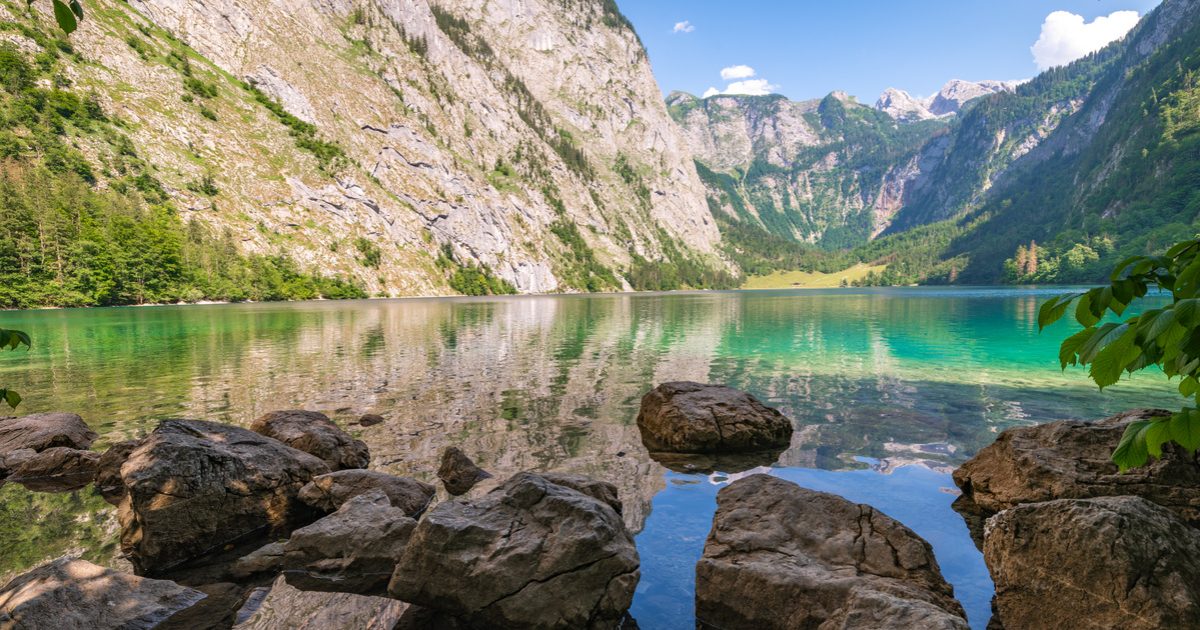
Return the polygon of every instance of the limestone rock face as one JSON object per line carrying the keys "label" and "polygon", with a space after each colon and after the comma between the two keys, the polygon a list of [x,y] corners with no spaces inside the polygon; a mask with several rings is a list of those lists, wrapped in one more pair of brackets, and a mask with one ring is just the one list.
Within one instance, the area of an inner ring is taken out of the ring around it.
{"label": "limestone rock face", "polygon": [[1139,497],[1123,496],[1086,499],[1067,499],[1021,505],[1002,512],[988,520],[983,552],[996,587],[995,606],[1004,628],[1144,629],[1200,627],[1200,534],[1170,510]]}
{"label": "limestone rock face", "polygon": [[0,627],[16,630],[137,630],[153,628],[172,615],[204,599],[204,593],[168,581],[149,579],[115,571],[75,558],[63,557],[36,568],[13,579],[0,590]]}
{"label": "limestone rock face", "polygon": [[955,79],[948,82],[929,100],[928,109],[935,116],[943,116],[958,113],[967,102],[986,95],[1005,91],[1012,92],[1020,82],[1013,81],[1001,81],[989,80],[974,82]]}
{"label": "limestone rock face", "polygon": [[118,517],[122,527],[121,546],[139,573],[151,573],[168,568],[255,533],[282,534],[313,516],[312,510],[297,498],[301,487],[315,476],[328,472],[326,464],[315,457],[248,430],[210,422],[190,420],[165,420],[132,451],[121,469],[121,481],[127,492],[119,506]]}
{"label": "limestone rock face", "polygon": [[660,385],[643,397],[637,421],[645,446],[651,451],[694,453],[766,450],[788,446],[793,430],[791,422],[777,410],[764,405],[751,395],[728,387],[687,382],[673,382]]}
{"label": "limestone rock face", "polygon": [[407,477],[399,477],[376,471],[362,470],[344,470],[318,476],[302,488],[299,495],[301,500],[313,507],[326,512],[337,510],[347,501],[359,495],[376,490],[382,491],[388,498],[392,506],[399,508],[411,517],[418,517],[426,508],[437,492],[432,485]]}
{"label": "limestone rock face", "polygon": [[943,579],[929,544],[900,523],[866,505],[855,504],[834,495],[804,489],[793,483],[765,475],[753,475],[737,480],[719,492],[713,526],[696,569],[696,610],[699,626],[724,629],[821,628],[929,628],[967,630],[962,605],[955,600],[952,587]]}
{"label": "limestone rock face", "polygon": [[908,92],[894,88],[888,88],[881,95],[875,105],[876,109],[882,111],[898,121],[903,122],[912,122],[922,120],[927,120],[938,116],[929,111],[927,101],[913,97]]}
{"label": "limestone rock face", "polygon": [[376,489],[349,499],[335,512],[305,527],[295,530],[283,547],[282,566],[290,584],[305,590],[338,591],[364,594],[383,593],[417,523],[402,510],[391,505],[388,497],[382,490]]}
{"label": "limestone rock face", "polygon": [[456,447],[448,447],[443,451],[438,472],[438,476],[449,493],[456,496],[467,493],[475,484],[484,479],[491,477],[491,474],[478,467],[469,457]]}
{"label": "limestone rock face", "polygon": [[952,474],[962,493],[953,506],[968,520],[978,544],[982,521],[992,514],[1019,504],[1053,500],[1136,494],[1170,509],[1193,526],[1200,525],[1200,465],[1196,457],[1172,446],[1165,447],[1163,456],[1140,468],[1121,474],[1109,458],[1129,422],[1167,414],[1159,410],[1137,410],[1124,413],[1096,422],[1062,421],[1033,426],[1011,428],[1001,433],[994,443],[982,449]]}
{"label": "limestone rock face", "polygon": [[618,514],[608,504],[532,473],[519,473],[480,500],[440,503],[419,523],[396,569],[388,590],[395,598],[464,618],[471,624],[487,627],[554,628],[613,628],[627,610],[640,575],[638,554],[632,538]]}
{"label": "limestone rock face", "polygon": [[285,628],[289,630],[394,630],[409,607],[406,603],[384,598],[342,593],[328,593],[299,590],[287,584],[284,577],[279,576],[264,596],[252,598],[239,614],[240,623],[233,627],[237,630],[279,630]]}
{"label": "limestone rock face", "polygon": [[19,449],[29,449],[40,451],[55,447],[64,447],[85,450],[89,448],[98,435],[87,426],[79,415],[68,413],[40,413],[16,418],[0,419],[0,455]]}
{"label": "limestone rock face", "polygon": [[53,447],[27,457],[10,473],[7,481],[21,484],[29,490],[43,492],[67,492],[85,487],[95,479],[101,457],[100,453],[66,447]]}
{"label": "limestone rock face", "polygon": [[280,441],[289,446],[320,458],[333,470],[366,468],[370,460],[368,448],[365,443],[350,436],[325,415],[318,412],[298,410],[269,412],[255,420],[250,426],[251,430]]}

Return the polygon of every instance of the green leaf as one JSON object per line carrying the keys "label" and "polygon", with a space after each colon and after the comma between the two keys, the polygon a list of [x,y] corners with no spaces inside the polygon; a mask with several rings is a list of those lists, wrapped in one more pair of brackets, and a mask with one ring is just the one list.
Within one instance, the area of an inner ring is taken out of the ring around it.
{"label": "green leaf", "polygon": [[1169,421],[1169,428],[1171,439],[1190,451],[1194,451],[1200,447],[1200,413],[1193,409],[1180,412],[1172,415]]}
{"label": "green leaf", "polygon": [[1118,467],[1121,472],[1144,465],[1148,459],[1149,453],[1147,448],[1144,430],[1151,421],[1143,420],[1132,422],[1128,425],[1118,445],[1111,455],[1111,459]]}
{"label": "green leaf", "polygon": [[1143,259],[1144,257],[1139,255],[1135,255],[1127,258],[1120,262],[1114,269],[1109,279],[1115,281],[1120,278],[1122,272],[1131,265]]}
{"label": "green leaf", "polygon": [[1060,347],[1059,356],[1060,361],[1063,371],[1069,365],[1073,365],[1077,364],[1076,356],[1080,347],[1090,339],[1092,335],[1096,333],[1096,328],[1087,328],[1069,337],[1063,341]]}
{"label": "green leaf", "polygon": [[59,26],[65,33],[69,34],[75,31],[77,27],[77,19],[74,11],[66,4],[61,0],[52,0],[55,18]]}
{"label": "green leaf", "polygon": [[1160,418],[1151,421],[1142,431],[1148,453],[1152,456],[1158,458],[1162,457],[1162,445],[1167,442],[1171,441],[1168,418]]}
{"label": "green leaf", "polygon": [[1086,328],[1092,327],[1100,321],[1100,317],[1092,311],[1092,302],[1091,297],[1092,293],[1089,291],[1080,298],[1077,304],[1075,312],[1075,317],[1078,322]]}
{"label": "green leaf", "polygon": [[1095,357],[1101,349],[1119,337],[1127,329],[1127,325],[1110,322],[1104,324],[1097,328],[1095,334],[1082,345],[1078,352],[1080,364],[1089,364]]}
{"label": "green leaf", "polygon": [[1039,311],[1038,320],[1039,330],[1043,329],[1057,321],[1064,315],[1071,301],[1083,295],[1083,293],[1077,293],[1062,295],[1049,300],[1042,305]]}
{"label": "green leaf", "polygon": [[0,389],[0,396],[10,407],[15,409],[23,399],[16,391],[7,389]]}
{"label": "green leaf", "polygon": [[75,15],[78,20],[83,21],[84,15],[83,8],[79,0],[72,0],[69,4],[72,11]]}
{"label": "green leaf", "polygon": [[1130,364],[1137,360],[1142,350],[1135,345],[1136,329],[1122,324],[1125,329],[1117,338],[1102,348],[1091,362],[1090,376],[1101,389],[1118,382],[1121,375]]}
{"label": "green leaf", "polygon": [[1178,388],[1181,395],[1185,397],[1191,397],[1195,395],[1197,391],[1200,391],[1200,384],[1194,376],[1188,376],[1181,381]]}
{"label": "green leaf", "polygon": [[[1176,314],[1175,309],[1168,308],[1163,310],[1151,319],[1144,319],[1147,312],[1139,322],[1139,329],[1145,330],[1143,339],[1148,342],[1157,340],[1174,323]],[[1159,343],[1160,347],[1163,343]]]}

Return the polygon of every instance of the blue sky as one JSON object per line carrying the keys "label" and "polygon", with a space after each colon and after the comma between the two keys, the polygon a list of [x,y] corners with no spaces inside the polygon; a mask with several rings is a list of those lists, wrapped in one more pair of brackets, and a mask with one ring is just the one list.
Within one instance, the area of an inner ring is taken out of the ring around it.
{"label": "blue sky", "polygon": [[766,88],[797,100],[822,96],[833,90],[844,90],[871,104],[886,87],[897,87],[919,96],[930,95],[949,79],[1027,79],[1040,71],[1030,47],[1042,39],[1038,53],[1043,67],[1072,56],[1076,51],[1125,31],[1135,20],[1128,10],[1143,15],[1157,5],[1158,0],[909,0],[634,0],[617,0],[622,11],[631,19],[646,46],[663,93],[678,89],[701,95],[710,87],[722,90],[743,81],[732,89],[754,91]]}

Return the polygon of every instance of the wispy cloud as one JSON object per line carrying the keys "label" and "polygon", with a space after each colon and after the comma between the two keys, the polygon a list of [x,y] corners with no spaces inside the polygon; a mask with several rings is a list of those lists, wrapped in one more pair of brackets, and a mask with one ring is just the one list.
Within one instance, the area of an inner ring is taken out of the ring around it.
{"label": "wispy cloud", "polygon": [[1107,16],[1100,16],[1091,22],[1086,22],[1083,16],[1065,11],[1054,11],[1044,19],[1039,38],[1030,49],[1039,70],[1064,65],[1102,48],[1109,43],[1124,36],[1140,20],[1137,11],[1115,11]]}
{"label": "wispy cloud", "polygon": [[695,29],[694,25],[687,20],[675,23],[673,29],[672,33],[692,33]]}
{"label": "wispy cloud", "polygon": [[756,72],[752,67],[745,65],[736,65],[724,68],[720,71],[720,75],[723,80],[728,81],[738,79],[747,79],[755,76]]}

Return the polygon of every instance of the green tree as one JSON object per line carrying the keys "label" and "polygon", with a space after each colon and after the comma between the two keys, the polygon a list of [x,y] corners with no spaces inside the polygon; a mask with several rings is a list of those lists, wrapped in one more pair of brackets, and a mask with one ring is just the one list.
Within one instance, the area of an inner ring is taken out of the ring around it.
{"label": "green tree", "polygon": [[[1173,442],[1190,451],[1200,448],[1200,411],[1195,405],[1200,399],[1200,237],[1176,244],[1161,256],[1132,256],[1119,263],[1110,275],[1110,285],[1058,296],[1043,304],[1037,317],[1040,329],[1062,318],[1074,303],[1074,319],[1085,328],[1062,342],[1059,357],[1064,370],[1069,365],[1088,365],[1090,378],[1102,389],[1118,382],[1122,374],[1158,366],[1170,380],[1179,377],[1178,392],[1192,403],[1172,415],[1130,423],[1111,457],[1122,471],[1145,464],[1150,456],[1161,457],[1163,444]],[[1132,302],[1146,296],[1151,289],[1171,294],[1171,303],[1161,308],[1153,308],[1123,320],[1101,322],[1109,312],[1120,318]]]}

